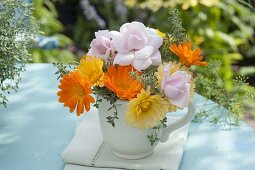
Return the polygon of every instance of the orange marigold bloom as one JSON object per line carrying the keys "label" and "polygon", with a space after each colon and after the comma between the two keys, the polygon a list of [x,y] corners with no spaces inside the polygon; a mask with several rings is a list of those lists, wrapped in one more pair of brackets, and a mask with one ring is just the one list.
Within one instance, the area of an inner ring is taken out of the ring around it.
{"label": "orange marigold bloom", "polygon": [[143,87],[143,85],[140,81],[133,79],[133,77],[128,73],[132,71],[132,66],[118,66],[110,65],[108,68],[107,72],[105,74],[105,86],[110,90],[117,94],[118,97],[123,100],[130,100],[137,96],[138,92],[139,94],[140,92]]}
{"label": "orange marigold bloom", "polygon": [[58,86],[60,90],[57,94],[59,97],[59,102],[64,103],[64,106],[70,108],[70,112],[72,112],[76,109],[77,116],[80,116],[84,111],[84,106],[87,112],[88,111],[90,110],[90,103],[94,103],[95,99],[91,96],[89,95],[93,92],[92,91],[90,87],[90,83],[88,79],[86,78],[82,78],[77,70],[75,70],[68,75],[68,74],[64,75],[63,77],[60,81],[61,84]]}
{"label": "orange marigold bloom", "polygon": [[206,61],[201,61],[203,58],[204,57],[200,55],[202,51],[198,48],[193,51],[191,48],[192,46],[191,42],[184,42],[186,43],[178,44],[179,45],[174,44],[170,45],[169,49],[179,57],[182,64],[188,67],[192,65],[208,66]]}

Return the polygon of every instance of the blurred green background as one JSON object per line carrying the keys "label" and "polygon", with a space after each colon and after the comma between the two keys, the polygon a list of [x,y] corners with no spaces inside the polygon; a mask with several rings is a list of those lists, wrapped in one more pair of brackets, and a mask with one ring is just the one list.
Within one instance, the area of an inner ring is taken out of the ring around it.
{"label": "blurred green background", "polygon": [[53,62],[60,61],[65,62],[68,60],[79,60],[82,55],[88,50],[90,42],[94,37],[94,32],[101,29],[117,30],[124,22],[138,21],[142,22],[146,25],[152,27],[157,28],[163,32],[167,32],[169,27],[168,16],[168,12],[170,8],[178,8],[181,14],[183,25],[187,32],[189,39],[193,42],[194,46],[198,46],[203,50],[203,54],[207,60],[212,58],[222,60],[223,66],[220,72],[231,89],[231,79],[236,75],[245,75],[250,76],[249,83],[255,84],[255,40],[254,36],[255,20],[255,10],[254,6],[255,2],[250,0],[226,0],[222,1],[218,0],[32,0],[35,11],[34,15],[41,25],[42,36],[49,38],[41,46],[31,49],[33,62]]}

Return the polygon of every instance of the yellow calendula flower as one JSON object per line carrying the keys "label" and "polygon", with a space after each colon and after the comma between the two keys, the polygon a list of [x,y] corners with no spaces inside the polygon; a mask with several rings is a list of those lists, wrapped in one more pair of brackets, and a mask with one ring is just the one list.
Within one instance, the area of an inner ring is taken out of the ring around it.
{"label": "yellow calendula flower", "polygon": [[90,82],[90,84],[94,86],[98,86],[103,87],[104,85],[104,79],[103,64],[103,60],[99,58],[95,57],[85,56],[81,59],[80,63],[77,68],[79,72],[82,77],[87,77]]}
{"label": "yellow calendula flower", "polygon": [[166,34],[157,29],[155,29],[158,35],[162,37],[164,39],[166,36]]}
{"label": "yellow calendula flower", "polygon": [[142,89],[140,93],[136,96],[138,97],[131,100],[130,101],[128,107],[128,109],[125,116],[127,124],[133,127],[141,129],[152,128],[159,124],[161,119],[162,121],[166,114],[168,112],[169,104],[167,100],[158,95],[151,95],[150,92],[150,88],[147,88],[147,90]]}

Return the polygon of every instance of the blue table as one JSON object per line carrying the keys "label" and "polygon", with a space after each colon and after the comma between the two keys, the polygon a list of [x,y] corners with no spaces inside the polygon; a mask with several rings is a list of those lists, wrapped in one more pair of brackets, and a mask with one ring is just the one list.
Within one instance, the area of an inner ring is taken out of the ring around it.
{"label": "blue table", "polygon": [[[27,66],[27,72],[22,74],[23,79],[18,92],[9,95],[9,102],[7,110],[1,106],[0,111],[0,170],[62,170],[64,166],[64,162],[60,159],[60,152],[64,149],[71,139],[76,125],[81,119],[72,114],[57,101],[58,98],[56,94],[58,85],[57,76],[53,74],[56,70],[51,64],[32,64]],[[185,146],[184,153],[180,167],[181,170],[255,170],[255,131],[244,123],[240,127],[233,130],[226,130],[206,124],[195,124],[191,123],[188,140]],[[196,100],[201,100],[198,95]]]}

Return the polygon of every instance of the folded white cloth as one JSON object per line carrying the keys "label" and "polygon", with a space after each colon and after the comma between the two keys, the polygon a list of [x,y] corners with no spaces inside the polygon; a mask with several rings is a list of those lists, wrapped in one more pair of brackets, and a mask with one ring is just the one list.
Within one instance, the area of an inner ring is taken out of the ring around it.
{"label": "folded white cloth", "polygon": [[[188,126],[183,127],[171,133],[168,141],[164,143],[159,143],[156,147],[153,154],[150,156],[142,159],[136,160],[130,160],[122,159],[117,157],[112,154],[110,149],[104,142],[101,134],[97,110],[93,108],[90,112],[86,113],[83,120],[77,128],[73,138],[61,155],[66,164],[65,166],[65,170],[83,170],[94,169],[91,167],[97,167],[97,170],[104,169],[127,169],[150,170],[162,169],[173,170],[177,170],[179,166],[182,157],[183,151],[183,147],[186,141],[188,130]],[[175,121],[176,117],[172,116],[168,116],[168,121]]]}

